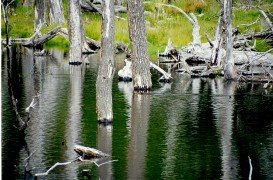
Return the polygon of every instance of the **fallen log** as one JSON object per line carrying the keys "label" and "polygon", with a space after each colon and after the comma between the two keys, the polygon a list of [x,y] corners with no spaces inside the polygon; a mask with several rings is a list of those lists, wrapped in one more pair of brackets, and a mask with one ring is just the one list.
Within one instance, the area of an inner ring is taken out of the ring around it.
{"label": "fallen log", "polygon": [[28,47],[36,47],[42,45],[46,42],[50,40],[55,37],[58,33],[60,31],[61,27],[60,28],[59,26],[55,28],[46,34],[40,37],[36,38],[32,38],[28,41],[25,43],[23,43],[23,46]]}
{"label": "fallen log", "polygon": [[246,39],[251,40],[255,38],[273,38],[273,32],[271,31],[263,31],[261,32],[253,33],[240,35],[239,34],[238,39]]}

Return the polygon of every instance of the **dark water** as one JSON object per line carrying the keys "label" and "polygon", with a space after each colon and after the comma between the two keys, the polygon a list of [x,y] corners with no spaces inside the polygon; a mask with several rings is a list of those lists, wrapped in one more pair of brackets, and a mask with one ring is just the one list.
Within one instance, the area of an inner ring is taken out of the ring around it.
{"label": "dark water", "polygon": [[[2,179],[33,179],[33,174],[44,172],[57,162],[64,162],[74,160],[77,156],[72,147],[77,144],[96,148],[112,155],[112,159],[118,161],[98,167],[91,163],[74,162],[66,166],[59,166],[42,179],[87,179],[82,174],[82,169],[90,169],[90,179],[248,179],[250,170],[249,157],[253,166],[252,179],[273,179],[273,89],[264,90],[260,84],[240,84],[233,82],[226,82],[221,79],[190,79],[174,73],[174,81],[170,84],[162,85],[156,82],[159,76],[153,71],[154,90],[148,94],[132,94],[132,88],[131,83],[118,82],[116,76],[113,85],[114,113],[114,122],[112,126],[99,126],[96,121],[95,86],[99,55],[92,55],[84,58],[91,64],[77,67],[69,67],[66,53],[56,49],[50,50],[50,57],[33,57],[33,50],[20,47],[12,47],[12,58],[11,77],[14,88],[14,93],[18,101],[18,107],[22,117],[26,116],[25,109],[30,103],[34,95],[40,93],[39,101],[32,113],[25,136],[24,142],[15,127],[17,123],[8,92],[6,51],[2,52]],[[32,169],[31,173],[26,173],[25,168],[27,152],[33,153],[28,162],[27,169]],[[121,68],[123,56],[117,56],[117,70]]]}

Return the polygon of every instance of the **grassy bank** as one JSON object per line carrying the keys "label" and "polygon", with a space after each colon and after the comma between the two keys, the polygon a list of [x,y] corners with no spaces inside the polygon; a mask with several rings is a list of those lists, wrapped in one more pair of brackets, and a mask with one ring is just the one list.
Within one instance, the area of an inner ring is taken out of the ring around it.
{"label": "grassy bank", "polygon": [[[151,1],[145,4],[146,16],[147,35],[149,55],[151,59],[155,59],[158,51],[163,51],[169,38],[170,38],[176,47],[181,47],[186,45],[192,41],[191,33],[192,29],[190,22],[181,14],[170,8],[161,6]],[[193,12],[198,16],[198,20],[201,28],[200,31],[202,38],[202,42],[206,42],[205,33],[208,33],[212,39],[214,33],[218,17],[219,8],[216,1],[210,0],[206,1],[206,4],[195,4],[185,0],[186,1],[175,1],[174,5],[178,6],[187,12]],[[10,24],[11,26],[10,35],[14,38],[18,37],[23,38],[30,37],[33,32],[33,27],[34,13],[33,8],[18,6],[14,11],[10,17]],[[235,6],[233,13],[233,26],[239,26],[240,31],[243,33],[259,31],[265,28],[262,17],[259,22],[250,26],[241,26],[241,24],[248,24],[255,21],[260,16],[257,8],[254,8],[243,11]],[[100,40],[101,36],[101,17],[98,15],[93,13],[83,12],[83,20],[85,32],[86,35],[96,40]],[[116,42],[122,42],[129,45],[128,25],[126,20],[116,19],[115,26],[116,26],[115,39]],[[46,47],[53,47],[57,46],[63,48],[68,48],[68,42],[63,38],[58,36],[46,43]],[[257,48],[264,51],[268,49],[264,41],[259,41],[257,44]],[[273,5],[269,2],[263,2],[264,9],[273,11]],[[55,26],[47,26],[42,29],[42,32],[47,32]],[[126,19],[126,14],[117,15],[125,19]],[[2,37],[5,31],[2,30]],[[64,7],[66,7],[66,3],[64,3]],[[3,27],[3,21],[2,23],[2,29]],[[64,23],[63,26],[67,26]]]}

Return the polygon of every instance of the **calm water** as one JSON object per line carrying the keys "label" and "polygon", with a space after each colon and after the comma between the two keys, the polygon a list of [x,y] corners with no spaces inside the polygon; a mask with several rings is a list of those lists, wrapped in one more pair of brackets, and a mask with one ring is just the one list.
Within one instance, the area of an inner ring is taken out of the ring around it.
{"label": "calm water", "polygon": [[[40,179],[86,179],[82,174],[82,169],[90,169],[91,179],[248,179],[250,168],[248,156],[250,157],[253,168],[252,179],[273,179],[273,90],[264,90],[260,84],[241,84],[225,82],[221,79],[190,79],[178,74],[173,74],[175,80],[170,84],[160,84],[156,82],[160,75],[153,72],[154,87],[152,92],[144,95],[132,94],[132,87],[131,83],[118,82],[116,75],[113,86],[114,112],[114,123],[110,126],[99,126],[96,121],[95,86],[99,55],[92,55],[84,58],[88,65],[76,67],[69,67],[67,55],[64,51],[55,49],[50,50],[50,56],[44,57],[34,57],[31,49],[13,47],[11,72],[14,88],[14,93],[18,101],[18,107],[22,115],[26,115],[24,111],[36,94],[40,94],[39,101],[31,115],[24,141],[20,139],[17,131],[14,127],[17,123],[8,93],[6,53],[2,51],[2,179],[34,179],[32,175],[25,172],[27,152],[33,153],[28,163],[32,174],[44,172],[57,162],[64,162],[74,160],[77,156],[73,149],[74,144],[78,144],[96,148],[112,155],[112,159],[118,161],[98,167],[90,163],[75,162],[69,165],[57,167],[47,176]],[[121,68],[123,56],[117,56],[117,70]]]}

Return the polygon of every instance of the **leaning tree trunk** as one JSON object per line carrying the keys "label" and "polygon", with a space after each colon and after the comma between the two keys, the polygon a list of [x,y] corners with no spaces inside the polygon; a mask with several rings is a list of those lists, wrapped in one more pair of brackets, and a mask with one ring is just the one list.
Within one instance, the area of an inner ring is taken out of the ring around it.
{"label": "leaning tree trunk", "polygon": [[68,30],[70,46],[69,55],[71,64],[75,63],[77,64],[81,64],[82,46],[82,38],[81,17],[81,13],[80,0],[69,0],[68,5]]}
{"label": "leaning tree trunk", "polygon": [[44,24],[45,22],[45,1],[43,0],[35,0],[35,16],[34,25],[34,29],[36,29],[36,27],[40,24]]}
{"label": "leaning tree trunk", "polygon": [[147,47],[146,31],[144,15],[144,9],[142,0],[128,0],[128,18],[129,32],[132,50],[131,59],[132,57],[132,73],[133,85],[135,90],[145,91],[149,90],[152,86],[151,76],[150,71],[150,63],[148,58]]}
{"label": "leaning tree trunk", "polygon": [[220,17],[219,17],[217,26],[215,34],[215,41],[213,46],[210,60],[212,65],[216,65],[220,66],[222,58],[223,51],[222,53],[223,36],[224,32],[223,34],[224,18],[224,10],[222,6],[221,8]]}
{"label": "leaning tree trunk", "polygon": [[64,15],[63,13],[62,0],[49,0],[49,12],[50,24],[57,23],[57,24],[62,23],[66,22],[65,21]]}
{"label": "leaning tree trunk", "polygon": [[232,8],[232,0],[225,0],[224,3],[224,11],[226,23],[226,56],[224,68],[224,75],[226,79],[234,79],[235,77],[234,63],[233,52],[233,47],[232,28],[231,22]]}
{"label": "leaning tree trunk", "polygon": [[96,85],[96,94],[98,121],[106,123],[111,122],[113,118],[112,101],[112,83],[114,72],[114,16],[115,18],[114,11],[114,1],[110,0],[102,0],[102,29],[101,52],[101,59],[99,67]]}

